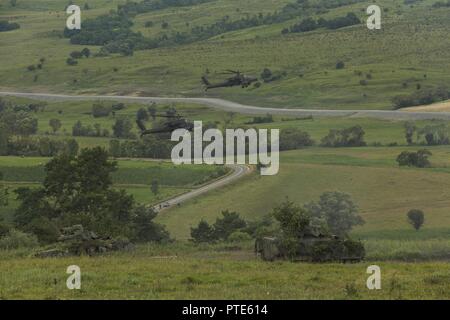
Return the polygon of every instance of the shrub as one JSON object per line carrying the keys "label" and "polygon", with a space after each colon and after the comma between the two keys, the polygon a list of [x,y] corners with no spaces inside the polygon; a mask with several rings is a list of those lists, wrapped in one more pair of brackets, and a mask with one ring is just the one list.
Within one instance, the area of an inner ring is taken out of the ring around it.
{"label": "shrub", "polygon": [[7,250],[23,248],[30,248],[38,246],[38,241],[36,236],[29,234],[13,229],[11,229],[8,234],[0,238],[0,249]]}
{"label": "shrub", "polygon": [[327,147],[358,147],[367,145],[364,139],[365,132],[362,127],[358,125],[353,127],[340,130],[333,129],[329,131],[328,135],[324,137],[321,141],[321,145]]}
{"label": "shrub", "polygon": [[338,61],[336,64],[336,69],[344,69],[345,67],[345,63],[342,61]]}
{"label": "shrub", "polygon": [[209,225],[206,221],[202,220],[201,220],[198,225],[197,227],[191,228],[191,236],[192,240],[196,243],[205,243],[212,242],[215,240],[213,227]]}
{"label": "shrub", "polygon": [[70,66],[74,66],[78,64],[78,63],[75,59],[71,58],[69,58],[66,60],[66,64]]}
{"label": "shrub", "polygon": [[406,151],[402,152],[397,158],[396,160],[400,166],[416,167],[421,168],[430,167],[431,165],[430,160],[429,162],[428,157],[432,155],[432,154],[429,150],[423,149],[416,152],[412,152]]}
{"label": "shrub", "polygon": [[94,103],[92,107],[92,113],[93,117],[97,118],[100,117],[105,117],[109,116],[112,110],[111,106],[106,106],[102,104],[98,103]]}
{"label": "shrub", "polygon": [[74,51],[70,53],[70,57],[74,59],[79,59],[83,57],[83,53],[79,51]]}
{"label": "shrub", "polygon": [[420,210],[416,209],[411,209],[407,214],[408,219],[409,223],[413,226],[416,231],[418,231],[422,226],[424,222],[424,212]]}
{"label": "shrub", "polygon": [[239,242],[250,241],[252,238],[248,233],[240,231],[236,231],[234,232],[226,239],[230,242]]}
{"label": "shrub", "polygon": [[291,128],[287,129],[282,129],[280,133],[280,151],[299,149],[308,146],[313,146],[314,142],[308,133],[296,128]]}

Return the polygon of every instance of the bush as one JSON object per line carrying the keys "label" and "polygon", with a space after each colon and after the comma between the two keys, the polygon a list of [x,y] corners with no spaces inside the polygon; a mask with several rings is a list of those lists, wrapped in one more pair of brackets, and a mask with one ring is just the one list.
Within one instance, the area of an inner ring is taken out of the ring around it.
{"label": "bush", "polygon": [[429,150],[423,149],[416,152],[412,152],[406,151],[402,152],[397,158],[396,160],[399,165],[399,166],[403,166],[414,167],[423,168],[430,167],[431,165],[430,160],[429,162],[428,157],[432,155],[432,154]]}
{"label": "bush", "polygon": [[225,240],[233,233],[238,230],[246,228],[247,224],[245,220],[242,219],[238,213],[227,211],[222,211],[222,218],[217,218],[214,224],[214,237],[219,240]]}
{"label": "bush", "polygon": [[19,27],[21,26],[17,23],[10,23],[7,21],[3,20],[1,21],[0,22],[0,32],[4,32],[13,30],[21,28]]}
{"label": "bush", "polygon": [[78,64],[78,63],[75,59],[71,58],[69,58],[66,60],[66,64],[70,66],[74,66]]}
{"label": "bush", "polygon": [[355,147],[366,146],[364,139],[365,132],[361,126],[355,126],[350,128],[339,130],[334,129],[330,130],[328,135],[321,140],[321,145],[327,147]]}
{"label": "bush", "polygon": [[206,221],[202,220],[201,220],[198,225],[197,227],[191,228],[191,237],[194,243],[207,243],[212,242],[215,240],[214,235],[214,231],[213,227],[209,225]]}
{"label": "bush", "polygon": [[230,242],[241,242],[248,241],[252,240],[252,238],[248,233],[240,231],[235,231],[237,232],[234,232],[226,239]]}
{"label": "bush", "polygon": [[98,103],[94,103],[92,107],[92,114],[94,118],[102,117],[106,117],[109,116],[112,110],[111,106],[106,106],[102,104]]}
{"label": "bush", "polygon": [[407,214],[408,219],[409,223],[413,226],[416,231],[418,231],[422,226],[424,222],[424,212],[420,210],[416,209],[411,209]]}
{"label": "bush", "polygon": [[38,246],[38,241],[36,236],[29,234],[13,229],[11,229],[8,234],[0,238],[0,249],[7,250],[23,248],[30,248]]}
{"label": "bush", "polygon": [[282,129],[280,133],[280,151],[293,150],[302,148],[308,146],[313,146],[314,142],[308,133],[296,128],[290,128],[288,129]]}
{"label": "bush", "polygon": [[81,59],[83,57],[83,53],[78,51],[74,51],[70,53],[70,57],[74,59]]}
{"label": "bush", "polygon": [[344,69],[345,67],[345,63],[342,61],[338,61],[336,64],[336,69]]}

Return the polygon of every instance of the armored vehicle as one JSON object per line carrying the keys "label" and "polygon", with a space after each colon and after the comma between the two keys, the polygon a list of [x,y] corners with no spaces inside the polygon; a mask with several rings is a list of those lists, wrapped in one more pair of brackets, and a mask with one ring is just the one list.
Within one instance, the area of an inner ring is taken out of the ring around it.
{"label": "armored vehicle", "polygon": [[53,247],[47,250],[38,252],[35,256],[40,257],[56,257],[74,255],[92,255],[104,253],[109,251],[124,250],[131,250],[133,245],[127,239],[114,239],[110,237],[100,237],[92,231],[85,230],[82,225],[74,225],[74,226],[63,228],[57,244]]}
{"label": "armored vehicle", "polygon": [[316,235],[305,235],[294,242],[274,237],[264,237],[256,240],[255,245],[255,255],[260,255],[263,260],[268,261],[273,261],[277,259],[289,259],[294,261],[317,262],[330,262],[337,261],[345,263],[348,262],[358,262],[364,259],[365,255],[365,250],[363,245],[360,241],[356,241],[348,239],[342,239],[336,236]]}

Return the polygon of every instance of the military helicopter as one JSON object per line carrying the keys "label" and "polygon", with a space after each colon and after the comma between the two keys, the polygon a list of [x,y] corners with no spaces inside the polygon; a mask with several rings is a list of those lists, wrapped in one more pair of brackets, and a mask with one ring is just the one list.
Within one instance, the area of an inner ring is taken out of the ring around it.
{"label": "military helicopter", "polygon": [[187,120],[177,113],[172,114],[160,115],[156,115],[153,117],[167,118],[168,120],[164,122],[159,126],[155,128],[151,129],[147,129],[145,125],[142,120],[138,119],[136,121],[137,125],[141,132],[141,137],[148,135],[155,134],[170,133],[177,129],[185,129],[189,131],[193,131],[194,127],[193,123]]}
{"label": "military helicopter", "polygon": [[244,74],[239,71],[229,70],[225,70],[227,71],[221,74],[232,74],[233,76],[224,81],[225,82],[215,84],[211,84],[206,77],[207,76],[202,76],[202,81],[205,86],[205,92],[209,89],[225,87],[242,86],[240,87],[245,88],[249,86],[254,82],[258,81],[257,77],[248,76]]}

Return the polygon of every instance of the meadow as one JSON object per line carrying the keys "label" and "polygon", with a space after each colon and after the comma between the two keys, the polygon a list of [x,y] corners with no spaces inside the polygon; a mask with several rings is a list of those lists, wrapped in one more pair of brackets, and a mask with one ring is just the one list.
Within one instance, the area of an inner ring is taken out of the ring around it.
{"label": "meadow", "polygon": [[[415,263],[393,262],[375,262],[380,266],[382,274],[382,290],[368,290],[366,286],[367,274],[366,269],[373,261],[355,264],[320,264],[294,263],[283,261],[268,263],[255,258],[249,249],[244,248],[231,250],[222,245],[197,247],[191,244],[175,244],[162,246],[154,245],[139,246],[134,252],[115,254],[97,257],[79,257],[52,259],[39,259],[26,257],[20,252],[0,252],[0,299],[246,299],[343,299],[347,300],[368,299],[450,299],[450,290],[448,284],[450,277],[447,262],[421,262]],[[67,266],[77,264],[81,269],[81,290],[70,290],[66,288]]]}
{"label": "meadow", "polygon": [[[254,125],[258,128],[296,128],[308,132],[317,146],[281,153],[279,175],[261,178],[256,172],[238,181],[160,213],[156,220],[166,226],[174,240],[170,243],[138,245],[132,252],[117,252],[94,257],[34,258],[33,253],[40,248],[0,251],[0,299],[425,299],[449,299],[450,219],[450,146],[425,147],[432,152],[430,168],[400,168],[394,159],[403,151],[416,151],[424,146],[406,146],[403,122],[358,118],[322,118],[300,119],[274,116],[274,122]],[[450,52],[447,37],[450,30],[450,8],[431,9],[436,0],[422,0],[408,6],[401,1],[377,0],[383,11],[383,30],[370,32],[365,25],[365,8],[374,1],[364,1],[315,14],[312,18],[334,18],[354,11],[364,22],[360,25],[334,30],[319,29],[311,32],[281,35],[281,30],[303,19],[303,15],[288,21],[225,33],[210,39],[189,44],[135,52],[132,56],[115,56],[82,58],[76,66],[68,66],[65,61],[71,52],[85,47],[71,44],[61,35],[66,21],[65,0],[19,0],[14,8],[4,1],[0,4],[0,19],[20,23],[21,29],[0,33],[0,91],[28,91],[49,93],[217,97],[260,106],[325,109],[393,109],[393,96],[434,88],[449,82]],[[273,207],[288,198],[300,205],[316,200],[325,191],[341,191],[351,195],[366,223],[352,230],[351,236],[364,242],[367,254],[365,262],[353,264],[316,264],[281,261],[268,263],[254,257],[252,242],[225,243],[197,245],[189,241],[191,228],[202,219],[213,223],[223,210],[235,211],[248,221],[256,221],[270,213]],[[127,190],[141,203],[154,204],[194,188],[210,179],[221,168],[208,166],[175,166],[165,161],[142,159],[117,159],[119,170],[113,174],[114,187]],[[132,29],[148,37],[156,37],[214,23],[226,16],[233,20],[260,13],[267,14],[279,10],[294,0],[215,0],[190,7],[173,7],[137,15]],[[117,117],[126,117],[133,121],[142,105],[130,103],[113,115],[94,119],[91,113],[93,103],[113,103],[98,101],[48,102],[44,110],[33,114],[40,122],[37,136],[64,139],[71,137],[73,125],[79,120],[85,125],[99,124],[110,131]],[[11,191],[20,186],[37,187],[43,182],[45,158],[0,157],[0,172]],[[287,73],[279,80],[246,89],[235,88],[204,92],[199,77],[207,71],[211,81],[221,81],[224,69],[236,69],[259,76],[264,68]],[[185,103],[172,105],[187,119],[213,123],[220,127],[247,127],[253,116],[236,114]],[[322,148],[317,145],[330,130],[347,128],[356,125],[363,126],[367,148]],[[91,9],[82,11],[83,20],[107,13],[126,0],[87,0]],[[367,266],[378,264],[382,270],[382,290],[370,291],[366,289]],[[66,267],[75,264],[82,269],[82,289],[71,291],[66,288]],[[407,222],[406,213],[413,207],[425,211],[425,224],[418,232]],[[81,148],[99,146],[108,148],[111,137],[75,137]],[[9,222],[18,203],[11,192],[8,206],[0,209],[0,217]],[[51,133],[50,119],[59,119],[63,125],[59,131]],[[29,71],[27,66],[38,63],[40,58],[46,58],[41,70]],[[160,183],[159,193],[155,196],[149,187],[154,178]],[[11,102],[27,104],[34,101],[20,98],[4,98]],[[418,128],[441,121],[416,121]],[[171,105],[158,104],[158,112],[165,112]],[[344,69],[335,68],[338,61],[346,63]],[[100,47],[88,46],[94,54]],[[144,27],[151,20],[153,27]]]}
{"label": "meadow", "polygon": [[[322,29],[306,33],[281,35],[281,30],[299,21],[302,17],[278,24],[261,26],[226,33],[211,39],[190,44],[135,52],[133,56],[126,57],[113,55],[107,57],[83,59],[74,68],[64,63],[70,52],[84,48],[70,43],[60,36],[65,24],[64,1],[32,0],[21,0],[15,8],[3,3],[0,18],[21,23],[21,29],[1,33],[2,45],[0,75],[0,89],[51,92],[123,94],[220,97],[260,106],[351,109],[391,109],[393,96],[414,93],[419,85],[423,90],[443,85],[450,79],[447,72],[449,57],[448,43],[444,41],[449,31],[448,14],[449,8],[431,9],[436,0],[426,0],[410,5],[385,0],[376,2],[383,10],[383,30],[370,32],[364,24],[331,31]],[[138,15],[134,19],[134,29],[149,37],[189,30],[192,26],[203,26],[216,22],[226,15],[233,19],[243,18],[247,15],[275,12],[291,1],[254,0],[245,2],[234,0],[218,0],[187,8],[169,8]],[[226,69],[237,69],[259,76],[265,67],[275,72],[288,72],[281,80],[265,84],[258,89],[253,87],[243,90],[235,88],[204,92],[199,78],[207,70],[212,81],[220,81],[224,76],[219,74]],[[365,23],[365,10],[372,1],[364,1],[334,9],[319,15],[326,18],[344,15],[348,12],[356,12]],[[89,0],[90,10],[83,11],[83,18],[90,18],[106,13],[122,1]],[[41,57],[46,58],[43,69],[33,72],[27,71],[27,66],[38,62]],[[346,67],[340,70],[335,69],[336,61],[345,61]],[[146,21],[154,21],[154,28],[144,28]],[[160,28],[163,21],[169,24],[168,30]],[[93,53],[98,52],[99,47],[89,47]],[[365,79],[368,85],[360,85],[360,81]]]}
{"label": "meadow", "polygon": [[[316,200],[324,191],[339,191],[349,193],[359,208],[361,216],[366,220],[366,224],[354,230],[354,236],[363,239],[392,239],[397,240],[450,239],[450,216],[449,211],[450,203],[447,195],[450,185],[448,147],[439,147],[429,148],[434,155],[430,158],[433,167],[427,169],[407,168],[400,168],[395,161],[398,154],[405,150],[416,150],[418,147],[385,147],[381,148],[366,147],[337,149],[321,148],[312,148],[281,153],[279,174],[272,177],[251,176],[232,186],[228,186],[223,189],[214,191],[200,198],[195,199],[179,208],[174,208],[158,218],[165,223],[171,232],[181,240],[189,237],[190,227],[197,224],[202,218],[212,222],[222,211],[227,209],[235,211],[250,220],[256,220],[269,213],[273,207],[282,202],[287,197],[296,203],[301,204]],[[406,214],[412,208],[422,209],[426,214],[426,224],[418,233],[407,223]]]}

